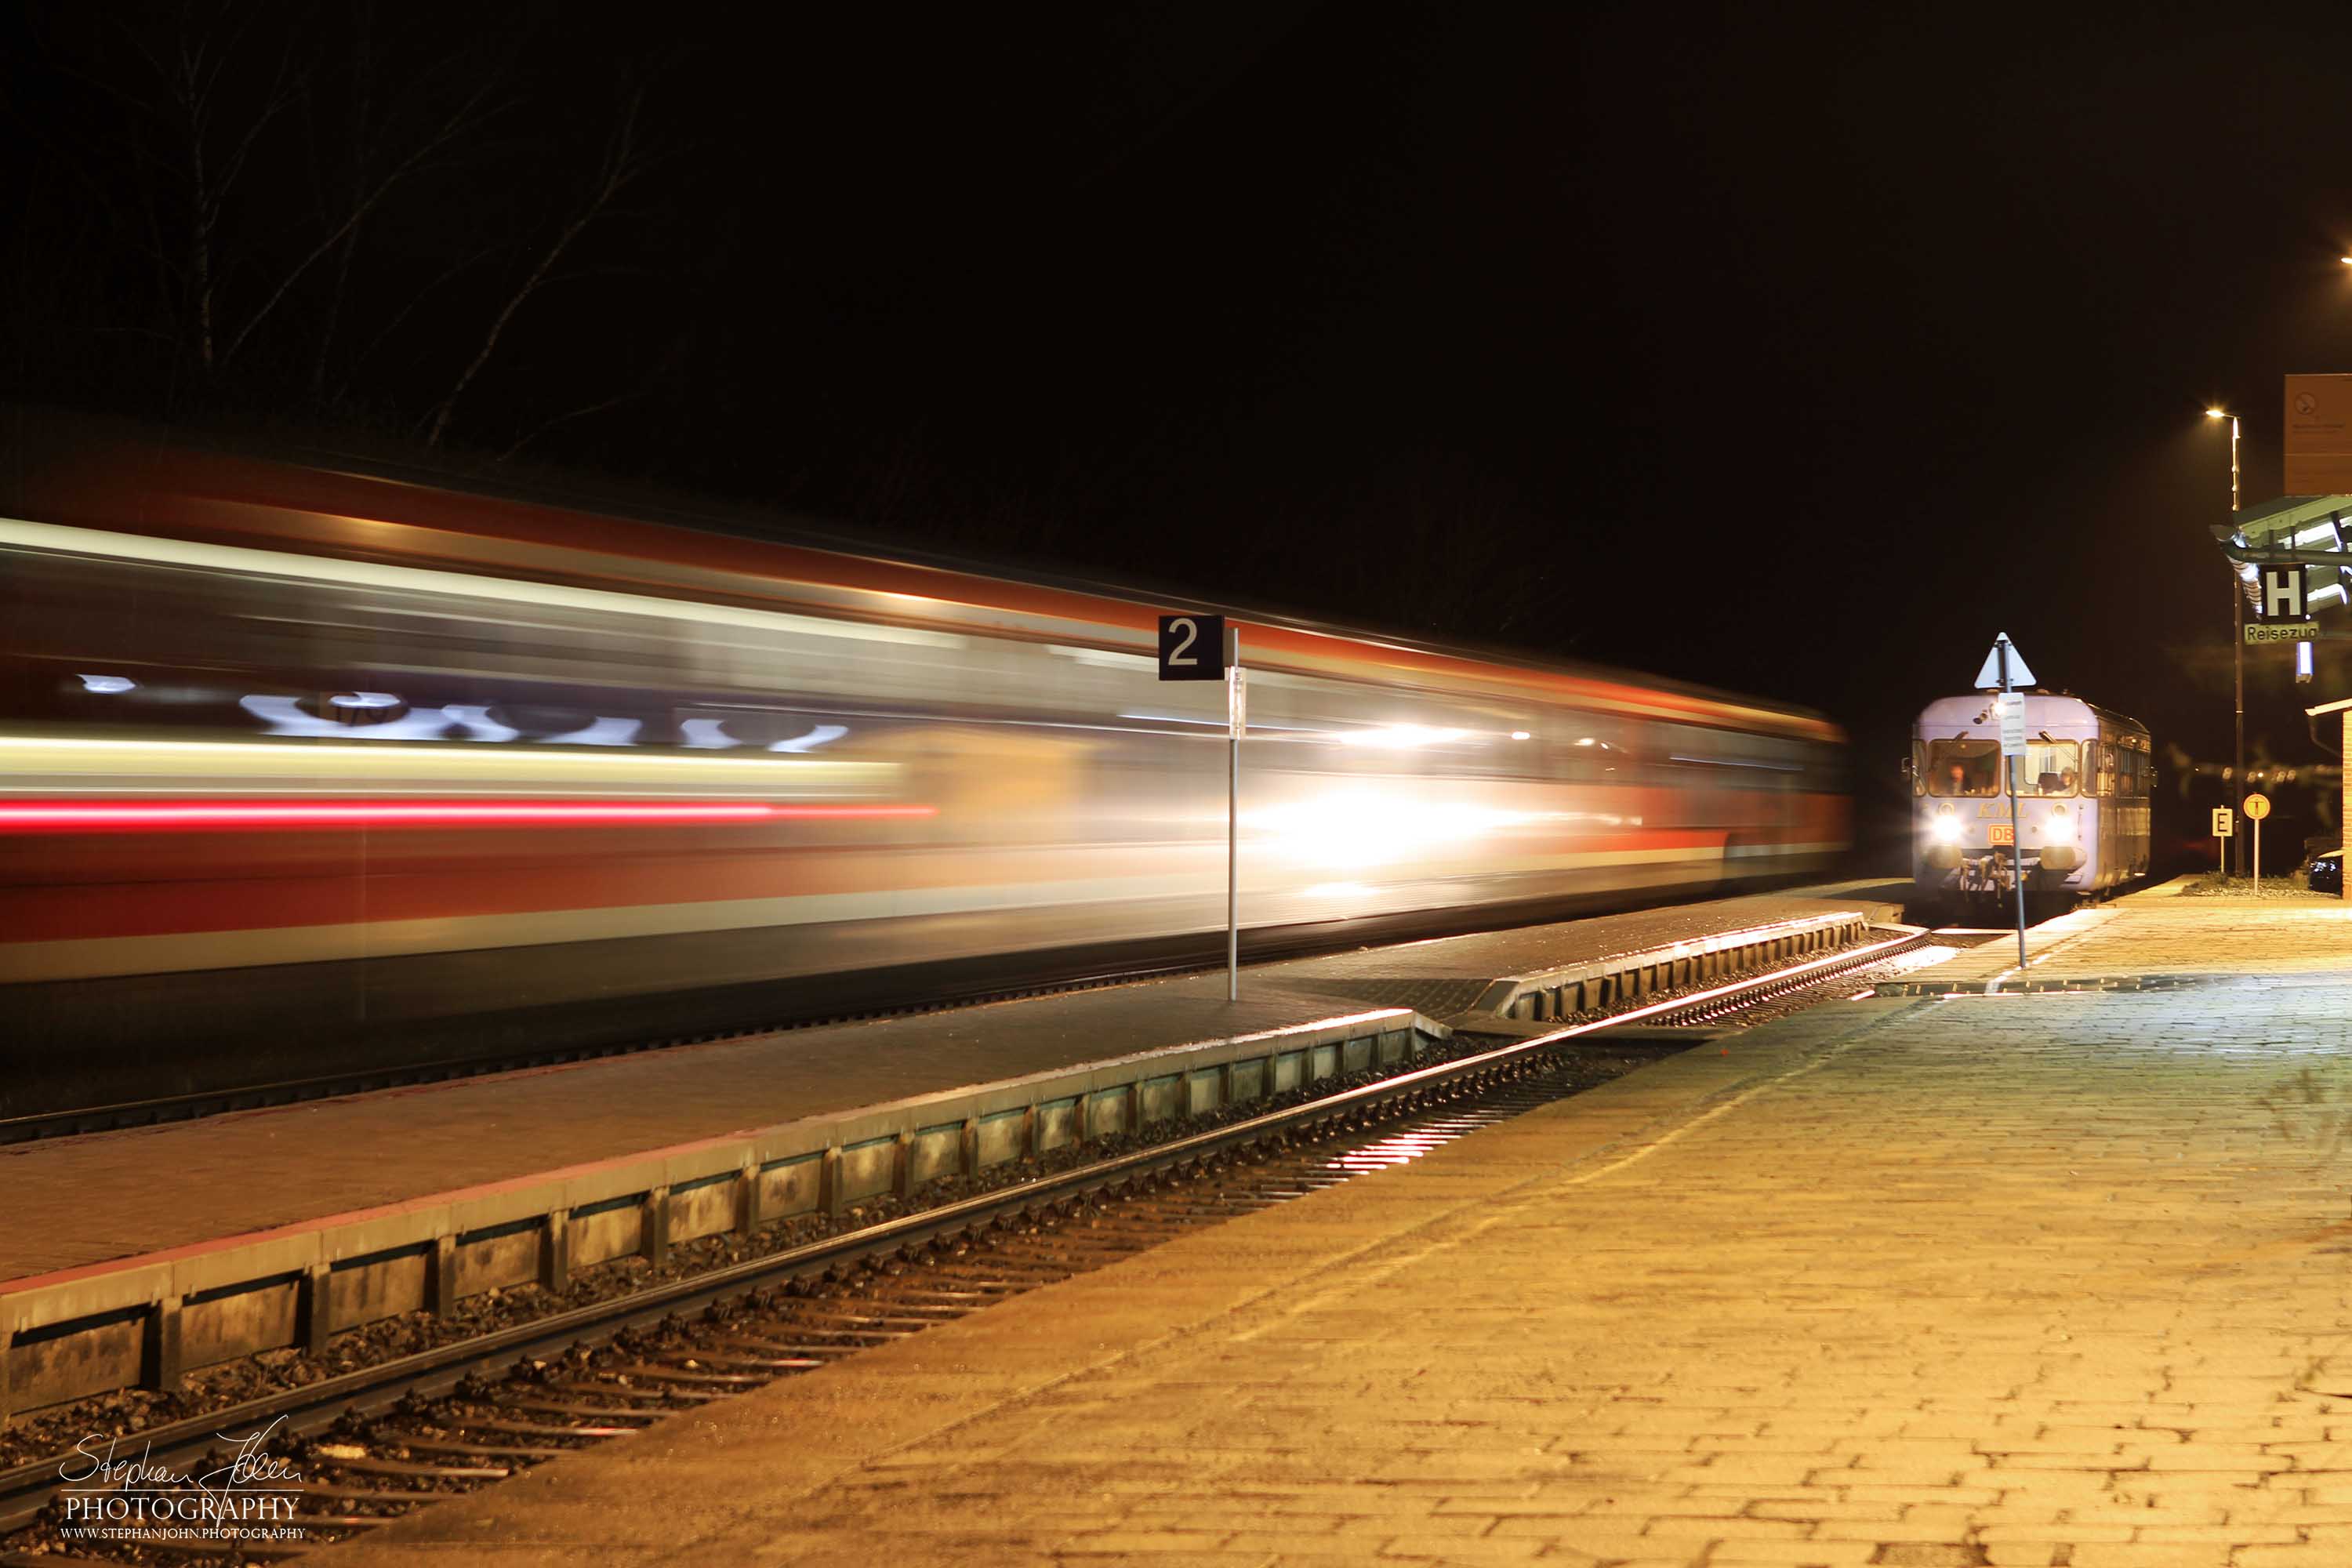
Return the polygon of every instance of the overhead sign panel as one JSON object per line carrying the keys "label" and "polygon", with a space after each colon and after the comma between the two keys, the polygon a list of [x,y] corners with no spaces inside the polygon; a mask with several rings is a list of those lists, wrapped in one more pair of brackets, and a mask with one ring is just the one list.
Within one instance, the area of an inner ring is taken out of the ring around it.
{"label": "overhead sign panel", "polygon": [[2297,496],[2352,493],[2352,374],[2288,374],[2284,379],[2284,452],[2285,493]]}

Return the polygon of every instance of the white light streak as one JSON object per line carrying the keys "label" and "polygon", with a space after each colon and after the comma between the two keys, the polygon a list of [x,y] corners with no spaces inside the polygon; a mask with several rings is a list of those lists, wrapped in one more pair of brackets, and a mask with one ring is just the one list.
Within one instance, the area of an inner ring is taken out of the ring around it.
{"label": "white light streak", "polygon": [[240,576],[292,579],[372,589],[478,598],[508,605],[520,604],[839,639],[958,648],[968,640],[954,634],[549,584],[182,541],[0,519],[0,545],[233,574]]}

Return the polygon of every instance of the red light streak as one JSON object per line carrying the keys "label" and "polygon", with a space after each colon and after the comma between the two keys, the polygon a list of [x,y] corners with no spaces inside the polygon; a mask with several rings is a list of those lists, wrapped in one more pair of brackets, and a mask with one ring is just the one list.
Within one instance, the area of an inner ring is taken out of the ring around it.
{"label": "red light streak", "polygon": [[689,803],[242,801],[223,803],[141,802],[40,802],[0,804],[0,833],[124,833],[170,831],[261,831],[352,828],[540,827],[727,825],[796,821],[931,818],[938,809],[929,805],[803,805],[738,802]]}

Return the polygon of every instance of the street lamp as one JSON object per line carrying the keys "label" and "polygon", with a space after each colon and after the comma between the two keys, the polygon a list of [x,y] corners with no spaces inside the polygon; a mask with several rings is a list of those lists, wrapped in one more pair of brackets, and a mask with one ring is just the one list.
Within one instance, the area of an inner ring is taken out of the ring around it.
{"label": "street lamp", "polygon": [[[2233,672],[2234,678],[2234,746],[2233,769],[2227,796],[2235,805],[2235,793],[2244,777],[2243,648],[2243,618],[2245,601],[2238,563],[2228,563],[2231,576]],[[2228,419],[2231,437],[2231,517],[2232,527],[2240,503],[2241,473],[2239,454],[2241,429],[2240,417],[2217,406],[2204,410],[2207,419]],[[2238,870],[2242,870],[2243,852],[2233,837],[2232,859]],[[2347,265],[2352,265],[2352,258],[2347,258]]]}

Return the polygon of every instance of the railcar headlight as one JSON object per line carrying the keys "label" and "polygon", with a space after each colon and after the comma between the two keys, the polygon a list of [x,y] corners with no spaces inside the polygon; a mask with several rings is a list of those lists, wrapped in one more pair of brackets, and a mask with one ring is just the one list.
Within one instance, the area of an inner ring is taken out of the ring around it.
{"label": "railcar headlight", "polygon": [[1957,843],[1961,834],[1961,825],[1948,805],[1942,808],[1940,814],[1931,819],[1929,826],[1931,835],[1937,842],[1944,844]]}
{"label": "railcar headlight", "polygon": [[2075,836],[2075,826],[2063,806],[2053,806],[2043,826],[2044,839],[2053,842],[2072,842]]}

